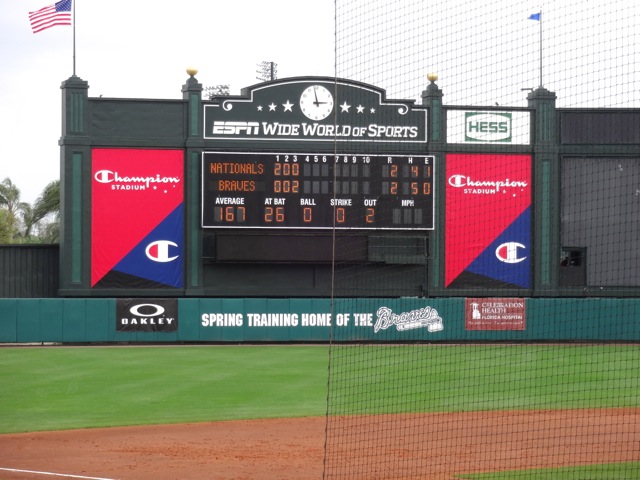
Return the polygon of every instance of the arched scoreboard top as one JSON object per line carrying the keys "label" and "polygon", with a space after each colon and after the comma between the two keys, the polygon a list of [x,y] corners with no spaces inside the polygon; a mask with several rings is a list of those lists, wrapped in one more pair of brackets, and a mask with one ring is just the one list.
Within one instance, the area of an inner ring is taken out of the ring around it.
{"label": "arched scoreboard top", "polygon": [[260,140],[266,149],[285,144],[303,145],[313,143],[325,148],[332,148],[332,144],[345,146],[351,142],[361,148],[393,142],[396,148],[419,147],[427,142],[427,107],[416,105],[413,100],[387,100],[384,90],[367,84],[341,79],[326,77],[295,77],[256,85],[243,89],[242,95],[219,97],[204,103],[203,136],[204,140],[216,140],[222,144]]}

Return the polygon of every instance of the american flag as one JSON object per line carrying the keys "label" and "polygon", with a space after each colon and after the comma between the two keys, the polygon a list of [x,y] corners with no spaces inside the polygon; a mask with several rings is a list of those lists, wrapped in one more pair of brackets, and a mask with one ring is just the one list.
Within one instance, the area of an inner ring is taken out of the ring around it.
{"label": "american flag", "polygon": [[53,4],[45,7],[39,10],[33,12],[29,12],[29,17],[33,33],[37,33],[48,28],[59,25],[71,25],[71,12],[72,0],[61,0]]}

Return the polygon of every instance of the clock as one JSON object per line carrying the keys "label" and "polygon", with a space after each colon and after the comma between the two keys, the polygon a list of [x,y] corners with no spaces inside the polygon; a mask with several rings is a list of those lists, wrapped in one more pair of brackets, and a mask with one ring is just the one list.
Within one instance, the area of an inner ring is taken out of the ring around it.
{"label": "clock", "polygon": [[319,121],[328,117],[333,110],[334,102],[331,92],[325,87],[318,85],[312,85],[304,90],[300,98],[300,107],[305,116],[312,120]]}

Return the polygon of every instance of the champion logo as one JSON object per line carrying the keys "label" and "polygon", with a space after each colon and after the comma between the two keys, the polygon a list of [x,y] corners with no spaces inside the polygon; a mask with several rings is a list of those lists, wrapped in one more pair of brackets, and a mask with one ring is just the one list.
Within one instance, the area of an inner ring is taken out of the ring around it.
{"label": "champion logo", "polygon": [[159,174],[148,176],[131,176],[121,175],[117,172],[105,169],[95,172],[94,177],[95,181],[105,184],[117,184],[118,188],[112,185],[112,189],[125,190],[143,190],[149,188],[151,184],[170,185],[174,185],[180,183],[181,179],[178,177],[160,176]]}
{"label": "champion logo", "polygon": [[516,242],[507,242],[500,245],[496,248],[495,254],[498,259],[502,262],[506,263],[511,264],[519,263],[525,260],[528,256],[520,256],[520,250],[526,250],[526,248],[523,244]]}
{"label": "champion logo", "polygon": [[524,181],[514,181],[507,178],[503,180],[493,181],[495,180],[483,180],[477,181],[468,176],[459,174],[454,174],[449,177],[448,182],[450,186],[457,188],[469,187],[472,188],[479,188],[488,187],[488,190],[495,191],[495,192],[504,191],[508,188],[524,188],[528,186],[528,183]]}
{"label": "champion logo", "polygon": [[463,175],[458,174],[454,175],[453,175],[449,178],[448,183],[452,186],[457,188],[461,187],[466,186],[466,183],[467,177]]}
{"label": "champion logo", "polygon": [[167,240],[158,240],[151,243],[146,247],[145,251],[146,257],[155,262],[164,263],[170,262],[178,258],[179,255],[172,256],[170,251],[172,247],[177,248],[178,246],[175,242]]}

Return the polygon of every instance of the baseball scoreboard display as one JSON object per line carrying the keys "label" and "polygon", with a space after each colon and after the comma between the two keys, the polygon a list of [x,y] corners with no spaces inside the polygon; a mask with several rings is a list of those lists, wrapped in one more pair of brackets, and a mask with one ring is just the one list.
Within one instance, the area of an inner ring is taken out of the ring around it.
{"label": "baseball scoreboard display", "polygon": [[202,165],[202,228],[336,229],[385,230],[434,230],[434,211],[433,202],[434,156],[420,155],[328,154],[324,153],[203,152]]}

